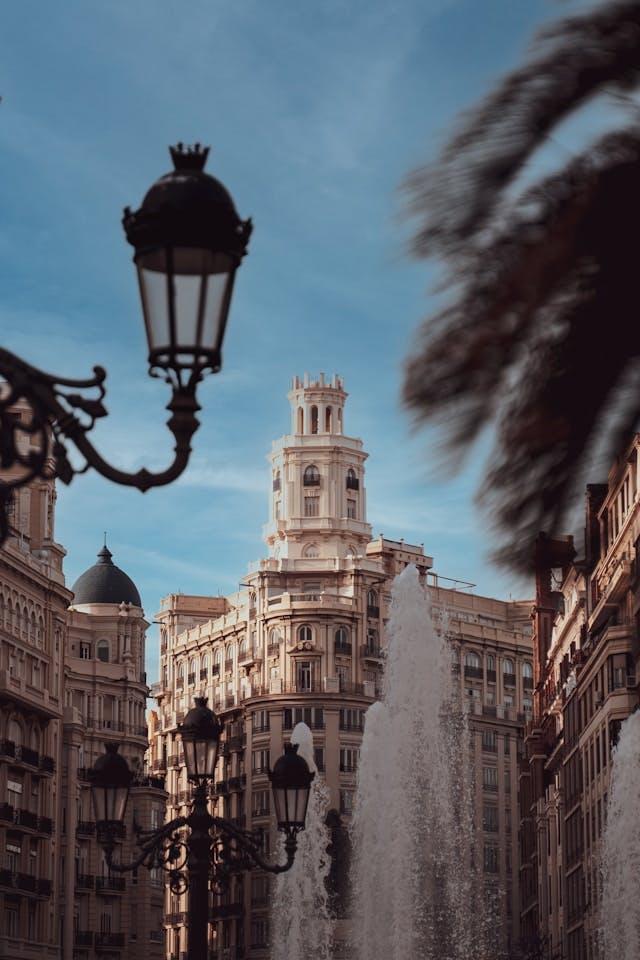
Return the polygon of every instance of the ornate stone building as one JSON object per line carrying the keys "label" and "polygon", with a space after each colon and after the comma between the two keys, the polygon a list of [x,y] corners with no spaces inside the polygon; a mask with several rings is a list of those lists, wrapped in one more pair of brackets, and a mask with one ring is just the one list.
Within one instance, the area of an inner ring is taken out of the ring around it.
{"label": "ornate stone building", "polygon": [[570,542],[539,539],[534,641],[538,691],[534,721],[527,732],[527,763],[523,774],[522,809],[524,846],[521,871],[529,877],[523,884],[523,931],[528,939],[536,932],[545,958],[563,957],[569,960],[599,960],[598,909],[600,894],[600,847],[606,820],[612,753],[622,721],[639,706],[638,681],[640,603],[638,545],[640,541],[640,436],[636,436],[611,469],[607,483],[587,487],[584,556],[574,560]]}
{"label": "ornate stone building", "polygon": [[[54,539],[55,485],[51,476],[17,491],[12,505],[9,537],[0,550],[0,956],[16,960],[160,960],[164,952],[162,930],[163,878],[140,870],[137,876],[110,874],[96,840],[87,772],[108,741],[116,741],[136,772],[126,831],[119,850],[123,861],[133,853],[133,820],[146,826],[163,821],[166,796],[162,779],[149,777],[143,765],[148,736],[144,719],[147,689],[144,668],[146,624],[135,584],[113,564],[108,549],[101,550],[98,563],[79,578],[72,591],[65,586],[62,564],[65,551]],[[15,416],[28,418],[28,412],[18,405]]]}
{"label": "ornate stone building", "polygon": [[[392,578],[411,562],[433,584],[435,605],[450,612],[450,629],[462,694],[472,715],[474,749],[468,760],[475,766],[477,823],[488,888],[499,902],[499,943],[509,944],[518,928],[517,798],[517,753],[525,713],[531,709],[533,674],[529,625],[530,605],[497,602],[448,587],[431,573],[432,561],[421,547],[372,536],[366,513],[365,454],[361,441],[344,434],[345,391],[341,379],[320,377],[316,380],[294,378],[290,394],[291,432],[273,444],[269,459],[271,466],[269,519],[264,531],[269,553],[243,578],[240,592],[227,598],[171,594],[163,599],[159,615],[161,639],[160,681],[151,688],[158,705],[157,741],[153,744],[155,773],[168,775],[169,817],[187,812],[190,796],[177,728],[196,695],[207,695],[210,706],[225,719],[225,735],[216,786],[219,813],[248,828],[265,828],[270,847],[275,839],[267,772],[297,722],[304,721],[312,729],[317,765],[330,790],[333,829],[337,831],[350,819],[365,711],[380,693],[384,648],[384,632]],[[212,958],[266,957],[269,934],[269,877],[255,870],[210,905]],[[168,958],[179,960],[186,947],[186,898],[170,897],[166,913]],[[337,890],[336,903],[340,916],[346,911]],[[338,942],[346,935],[341,921],[336,932]]]}

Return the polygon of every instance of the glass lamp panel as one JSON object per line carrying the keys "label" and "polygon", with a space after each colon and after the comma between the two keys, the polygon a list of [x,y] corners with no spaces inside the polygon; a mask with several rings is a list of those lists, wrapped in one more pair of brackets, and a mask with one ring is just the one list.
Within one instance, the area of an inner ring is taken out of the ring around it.
{"label": "glass lamp panel", "polygon": [[178,248],[173,249],[173,279],[175,300],[176,344],[180,356],[180,348],[195,352],[216,350],[220,348],[224,332],[234,269],[233,261],[226,255],[199,248]]}
{"label": "glass lamp panel", "polygon": [[195,741],[183,737],[183,747],[186,767],[188,777],[192,778],[197,777],[197,759],[195,745]]}
{"label": "glass lamp panel", "polygon": [[147,337],[150,353],[160,350],[169,350],[173,344],[171,332],[167,278],[168,268],[168,260],[165,249],[156,250],[137,256],[138,277]]}
{"label": "glass lamp panel", "polygon": [[103,787],[93,786],[91,791],[92,795],[93,805],[95,820],[98,822],[102,822],[107,820],[107,801],[106,796],[107,790]]}
{"label": "glass lamp panel", "polygon": [[108,819],[122,822],[124,818],[128,794],[128,787],[117,787],[111,789],[112,799],[111,816],[106,818]]}
{"label": "glass lamp panel", "polygon": [[274,805],[276,820],[279,826],[283,825],[286,821],[286,792],[284,789],[274,788],[272,792],[273,793]]}

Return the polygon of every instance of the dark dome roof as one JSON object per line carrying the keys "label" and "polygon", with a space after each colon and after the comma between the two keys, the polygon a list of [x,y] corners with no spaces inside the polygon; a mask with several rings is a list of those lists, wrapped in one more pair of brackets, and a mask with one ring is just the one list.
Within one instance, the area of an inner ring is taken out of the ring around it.
{"label": "dark dome roof", "polygon": [[105,545],[98,554],[98,562],[83,573],[72,586],[74,595],[73,605],[96,603],[128,603],[141,607],[141,601],[139,593],[131,578],[119,568],[112,563],[112,554]]}

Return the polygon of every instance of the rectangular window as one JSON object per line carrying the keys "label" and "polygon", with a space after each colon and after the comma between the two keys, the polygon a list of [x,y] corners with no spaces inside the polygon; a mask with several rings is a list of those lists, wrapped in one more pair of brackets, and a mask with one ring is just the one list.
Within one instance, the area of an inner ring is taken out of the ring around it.
{"label": "rectangular window", "polygon": [[484,751],[497,752],[497,733],[495,730],[483,728],[482,733],[482,748]]}
{"label": "rectangular window", "polygon": [[356,501],[352,499],[347,499],[347,519],[357,519],[356,512]]}
{"label": "rectangular window", "polygon": [[498,873],[498,846],[486,844],[484,847],[484,872],[489,873]]}
{"label": "rectangular window", "polygon": [[340,772],[351,773],[356,772],[359,756],[359,750],[355,748],[341,748],[339,754]]}
{"label": "rectangular window", "polygon": [[252,773],[255,774],[267,773],[270,765],[270,751],[266,749],[252,751]]}
{"label": "rectangular window", "polygon": [[265,789],[266,790],[254,790],[252,796],[252,816],[267,816],[270,812],[270,791]]}
{"label": "rectangular window", "polygon": [[296,664],[296,685],[298,691],[311,691],[313,688],[313,666],[311,662],[307,661],[298,661]]}
{"label": "rectangular window", "polygon": [[324,729],[324,713],[323,708],[317,707],[298,707],[294,708],[285,708],[283,712],[283,729],[290,730],[298,723],[303,722],[312,729]]}
{"label": "rectangular window", "polygon": [[498,788],[498,771],[497,767],[483,766],[482,770],[483,786],[484,790],[497,792]]}
{"label": "rectangular window", "polygon": [[252,716],[252,731],[255,733],[265,732],[269,731],[269,712],[266,710],[256,710]]}
{"label": "rectangular window", "polygon": [[304,517],[319,517],[319,502],[320,498],[317,496],[304,496]]}
{"label": "rectangular window", "polygon": [[354,791],[350,790],[340,790],[340,813],[343,814],[350,815],[353,809],[354,795]]}
{"label": "rectangular window", "polygon": [[483,810],[483,829],[488,832],[497,833],[499,828],[498,813],[498,807],[491,805],[484,805]]}
{"label": "rectangular window", "polygon": [[87,660],[91,658],[91,647],[90,643],[82,642],[80,644],[80,658]]}
{"label": "rectangular window", "polygon": [[339,714],[339,728],[342,730],[352,730],[362,732],[364,728],[364,710],[342,708]]}
{"label": "rectangular window", "polygon": [[251,948],[265,948],[268,946],[269,938],[268,919],[264,918],[257,919],[254,919],[251,923]]}

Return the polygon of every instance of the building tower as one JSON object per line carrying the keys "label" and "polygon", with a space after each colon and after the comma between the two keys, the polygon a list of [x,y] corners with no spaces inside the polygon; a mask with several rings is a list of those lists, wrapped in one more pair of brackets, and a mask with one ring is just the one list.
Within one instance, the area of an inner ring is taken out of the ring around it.
{"label": "building tower", "polygon": [[[163,599],[160,612],[160,681],[151,688],[159,708],[153,763],[157,773],[168,772],[169,817],[187,813],[190,796],[177,728],[196,695],[206,695],[210,706],[224,718],[225,730],[215,787],[219,813],[243,827],[265,829],[268,843],[274,849],[275,831],[267,773],[299,720],[312,729],[317,766],[331,791],[329,822],[337,850],[351,814],[365,711],[381,691],[384,633],[392,579],[411,563],[434,585],[434,603],[450,611],[452,635],[461,694],[472,707],[477,770],[478,831],[483,836],[486,872],[493,887],[505,888],[502,934],[505,948],[517,923],[517,861],[513,889],[511,853],[517,859],[516,754],[532,686],[529,604],[508,603],[465,594],[458,583],[449,589],[430,572],[432,561],[419,546],[380,537],[372,540],[366,512],[365,463],[367,456],[361,441],[344,434],[346,393],[341,378],[316,378],[293,378],[290,394],[291,432],[274,442],[268,458],[271,465],[269,518],[264,531],[269,554],[253,566],[237,594],[224,598],[171,594]],[[255,869],[210,904],[212,958],[257,960],[268,956],[270,877]],[[167,958],[179,958],[186,947],[186,898],[169,896],[167,910]],[[344,862],[333,865],[333,900],[338,917],[335,941],[336,957],[347,938],[344,889],[347,871]],[[508,853],[497,853],[503,840]]]}
{"label": "building tower", "polygon": [[98,554],[98,562],[83,573],[73,585],[73,604],[70,608],[65,668],[63,817],[66,828],[62,840],[62,880],[65,896],[61,909],[62,960],[91,960],[109,957],[131,960],[160,960],[163,953],[162,931],[163,883],[161,872],[111,873],[96,839],[88,772],[109,742],[116,742],[135,775],[119,857],[124,864],[132,858],[134,851],[134,823],[146,828],[162,824],[166,798],[163,779],[148,776],[143,765],[148,736],[145,720],[147,689],[144,667],[146,623],[138,591],[132,580],[114,564],[106,544]]}

